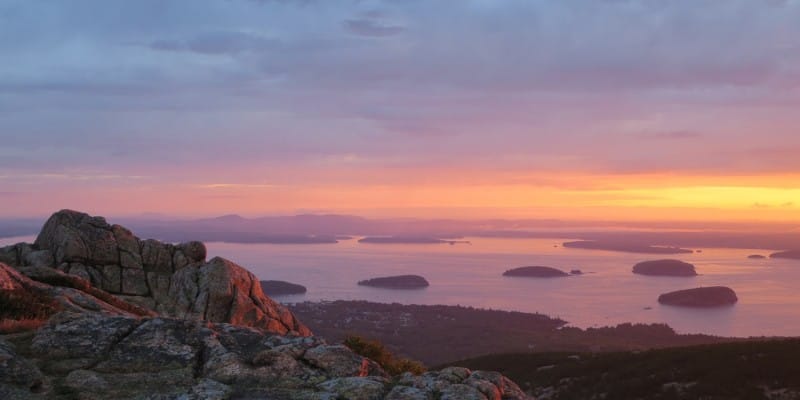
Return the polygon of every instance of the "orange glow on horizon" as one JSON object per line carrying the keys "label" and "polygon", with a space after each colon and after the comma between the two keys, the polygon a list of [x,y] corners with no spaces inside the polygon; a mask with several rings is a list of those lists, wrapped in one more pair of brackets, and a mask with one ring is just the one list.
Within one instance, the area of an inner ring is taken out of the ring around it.
{"label": "orange glow on horizon", "polygon": [[153,212],[179,216],[210,216],[233,213],[252,216],[305,213],[337,213],[379,217],[466,218],[540,218],[570,220],[783,222],[800,221],[800,176],[787,174],[739,176],[711,176],[664,174],[599,175],[581,174],[522,174],[498,173],[495,179],[485,171],[468,175],[462,171],[452,175],[438,171],[415,183],[412,177],[390,171],[384,177],[393,183],[341,181],[320,184],[320,179],[303,179],[293,176],[291,182],[310,182],[304,184],[276,183],[261,181],[228,182],[221,180],[180,184],[148,183],[122,185],[110,188],[106,185],[90,186],[81,191],[62,192],[55,198],[45,195],[32,197],[29,205],[47,212],[60,208],[71,207],[108,215],[120,215]]}

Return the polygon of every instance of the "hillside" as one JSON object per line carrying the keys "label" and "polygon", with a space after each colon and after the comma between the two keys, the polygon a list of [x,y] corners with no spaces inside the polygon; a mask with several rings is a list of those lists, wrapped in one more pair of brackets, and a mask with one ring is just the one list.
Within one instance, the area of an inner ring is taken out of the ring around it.
{"label": "hillside", "polygon": [[593,353],[554,353],[493,355],[458,361],[456,364],[472,368],[486,368],[499,371],[520,383],[523,388],[531,390],[537,399],[566,400],[613,399],[617,400],[640,399],[800,399],[800,339],[717,344],[655,350],[640,352]]}
{"label": "hillside", "polygon": [[[623,324],[615,327],[582,329],[564,326],[567,322],[540,314],[478,309],[469,307],[386,304],[361,301],[336,301],[332,302],[307,302],[289,305],[290,310],[316,333],[333,340],[341,340],[351,334],[377,339],[399,354],[434,365],[491,353],[564,351],[589,352],[633,350],[722,342],[736,340],[705,335],[679,335],[666,325]],[[420,330],[425,332],[425,341],[418,340]]]}

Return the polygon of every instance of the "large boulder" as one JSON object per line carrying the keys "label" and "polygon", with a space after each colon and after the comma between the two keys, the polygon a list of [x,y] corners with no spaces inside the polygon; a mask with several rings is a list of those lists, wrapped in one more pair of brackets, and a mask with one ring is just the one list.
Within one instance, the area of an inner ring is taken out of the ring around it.
{"label": "large boulder", "polygon": [[[25,253],[17,244],[16,255],[24,265],[57,266],[68,273],[89,279],[96,286],[115,294],[150,297],[154,300],[140,300],[142,304],[167,302],[168,284],[163,284],[164,280],[169,280],[175,271],[188,266],[196,266],[205,262],[206,248],[202,242],[191,242],[174,245],[152,240],[141,240],[125,227],[107,223],[105,219],[70,210],[62,210],[50,216],[37,238],[31,251]],[[3,258],[11,259],[11,251],[5,251],[8,255]]]}
{"label": "large boulder", "polygon": [[466,368],[451,367],[436,371],[432,371],[416,376],[407,373],[401,376],[387,399],[406,399],[400,393],[409,393],[409,399],[420,398],[419,391],[426,393],[438,393],[437,398],[446,399],[491,399],[495,400],[520,399],[530,399],[521,389],[518,385],[498,372],[480,371],[471,371]]}
{"label": "large boulder", "polygon": [[310,331],[296,320],[288,310],[264,295],[260,283],[252,273],[230,261],[217,257],[206,263],[207,250],[203,243],[195,241],[174,245],[150,239],[141,240],[125,227],[108,224],[105,219],[70,210],[62,210],[52,215],[45,224],[34,245],[19,244],[0,251],[3,258],[26,267],[56,267],[60,271],[85,281],[97,288],[122,298],[125,302],[156,311],[166,316],[200,319],[216,322],[225,322],[260,328],[274,333],[308,335]]}
{"label": "large boulder", "polygon": [[54,254],[56,263],[60,264],[64,262],[78,262],[95,265],[119,264],[119,252],[116,239],[110,225],[101,217],[93,217],[86,214],[70,210],[61,210],[50,217],[43,227],[34,244],[37,248],[49,250]]}
{"label": "large boulder", "polygon": [[302,335],[309,335],[310,331],[296,320],[292,313],[287,309],[264,295],[259,281],[252,273],[231,261],[216,256],[207,263],[199,266],[190,266],[179,270],[174,274],[168,295],[175,301],[171,309],[166,309],[167,313],[177,316],[184,316],[188,315],[214,322],[227,322],[240,325],[257,327],[283,334],[292,333]]}
{"label": "large boulder", "polygon": [[330,375],[335,377],[358,376],[362,377],[375,374],[375,370],[381,370],[369,360],[354,353],[348,347],[341,345],[334,345],[330,346],[319,346],[305,352],[303,356],[304,360],[313,365],[324,370]]}

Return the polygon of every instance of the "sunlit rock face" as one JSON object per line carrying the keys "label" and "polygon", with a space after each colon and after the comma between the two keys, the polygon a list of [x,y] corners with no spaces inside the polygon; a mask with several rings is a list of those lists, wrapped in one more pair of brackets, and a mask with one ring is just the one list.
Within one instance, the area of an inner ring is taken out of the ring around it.
{"label": "sunlit rock face", "polygon": [[188,242],[175,245],[150,239],[141,240],[125,227],[108,224],[104,218],[70,210],[62,210],[52,215],[44,225],[34,244],[19,244],[0,249],[0,260],[21,267],[51,268],[87,281],[93,286],[116,296],[125,301],[166,316],[200,319],[215,322],[226,322],[265,329],[274,333],[308,335],[310,331],[295,318],[286,308],[264,295],[256,277],[246,269],[228,260],[216,258],[206,262],[206,246],[200,242]]}

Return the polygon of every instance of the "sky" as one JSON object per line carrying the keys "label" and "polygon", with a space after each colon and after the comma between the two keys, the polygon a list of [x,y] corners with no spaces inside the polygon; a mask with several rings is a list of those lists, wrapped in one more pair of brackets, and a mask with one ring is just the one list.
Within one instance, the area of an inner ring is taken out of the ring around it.
{"label": "sky", "polygon": [[148,213],[185,216],[344,213],[372,216],[477,218],[481,217],[636,220],[791,221],[800,218],[800,0],[504,0],[214,0],[60,1],[0,0],[0,216],[41,216],[66,207],[103,215],[138,215]]}

